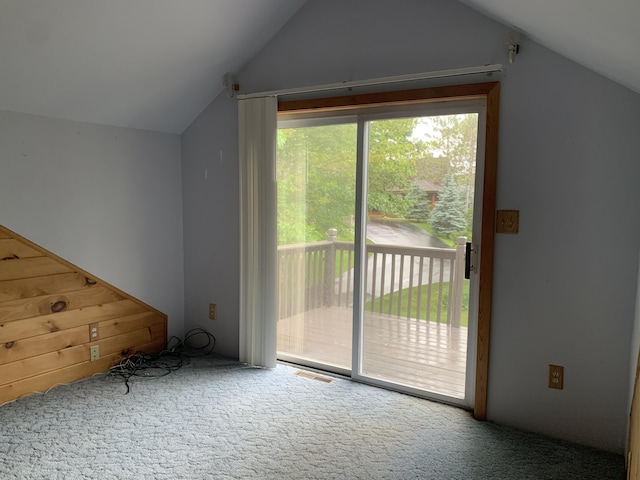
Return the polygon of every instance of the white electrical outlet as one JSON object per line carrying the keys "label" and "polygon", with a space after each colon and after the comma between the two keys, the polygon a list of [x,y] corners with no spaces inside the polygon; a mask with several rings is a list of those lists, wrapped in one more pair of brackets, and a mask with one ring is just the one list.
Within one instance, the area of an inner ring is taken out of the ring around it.
{"label": "white electrical outlet", "polygon": [[90,348],[90,359],[92,362],[97,360],[100,358],[99,353],[99,345],[95,345]]}

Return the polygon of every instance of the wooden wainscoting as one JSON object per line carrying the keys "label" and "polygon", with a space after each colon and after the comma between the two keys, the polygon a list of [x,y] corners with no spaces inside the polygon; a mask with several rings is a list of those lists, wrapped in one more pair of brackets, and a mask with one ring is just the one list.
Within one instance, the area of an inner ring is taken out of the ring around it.
{"label": "wooden wainscoting", "polygon": [[[150,353],[161,351],[166,345],[167,318],[165,314],[149,306],[14,233],[0,225],[0,405],[31,393],[45,391],[56,385],[70,382],[107,370],[123,356],[139,351]],[[91,347],[98,347],[98,358],[91,362]]]}
{"label": "wooden wainscoting", "polygon": [[640,356],[639,354],[636,370],[629,425],[629,437],[627,451],[627,476],[628,480],[640,480],[640,381]]}

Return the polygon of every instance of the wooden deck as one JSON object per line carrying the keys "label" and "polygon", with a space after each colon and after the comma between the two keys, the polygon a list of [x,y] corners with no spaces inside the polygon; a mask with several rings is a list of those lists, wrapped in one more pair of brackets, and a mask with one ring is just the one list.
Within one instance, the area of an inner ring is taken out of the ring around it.
{"label": "wooden deck", "polygon": [[[467,327],[450,327],[445,324],[390,316],[368,312],[365,316],[362,374],[368,376],[459,399],[464,399],[467,343]],[[278,321],[278,352],[296,357],[351,370],[352,309],[340,307],[327,307],[313,310]]]}

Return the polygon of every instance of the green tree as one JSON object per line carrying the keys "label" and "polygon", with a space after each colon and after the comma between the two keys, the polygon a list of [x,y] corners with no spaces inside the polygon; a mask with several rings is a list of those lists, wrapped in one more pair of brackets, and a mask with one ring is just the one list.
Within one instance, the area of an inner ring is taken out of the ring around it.
{"label": "green tree", "polygon": [[352,235],[353,226],[351,220],[355,196],[356,124],[342,124],[328,126],[287,128],[278,130],[277,171],[277,188],[278,240],[279,244],[312,242],[325,239],[328,228],[337,228],[342,238]]}
{"label": "green tree", "polygon": [[430,224],[435,231],[440,234],[449,236],[455,233],[465,232],[467,225],[465,215],[465,209],[464,200],[454,179],[452,173],[445,176],[442,190],[438,194],[438,198],[435,204],[435,207],[430,216]]}
{"label": "green tree", "polygon": [[408,190],[411,186],[411,182],[417,173],[416,162],[424,153],[425,144],[422,140],[413,138],[413,133],[418,121],[416,117],[375,121],[370,123],[369,137],[368,176],[368,205],[370,209],[388,215],[404,216],[409,205],[405,198],[397,193]]}
{"label": "green tree", "polygon": [[415,222],[427,222],[431,212],[431,200],[425,191],[420,186],[413,184],[411,191],[407,194],[406,198],[410,205],[407,215],[408,219]]}
{"label": "green tree", "polygon": [[442,184],[447,173],[453,175],[458,185],[463,186],[465,209],[472,209],[475,177],[477,148],[478,114],[474,113],[428,117],[424,120],[428,126],[427,142],[429,154],[423,161],[421,165],[423,171],[427,171],[428,178]]}
{"label": "green tree", "polygon": [[[278,204],[278,244],[304,243],[325,239],[328,228],[337,228],[340,239],[352,239],[356,176],[356,123],[334,125],[286,128],[278,129],[277,172]],[[398,192],[408,189],[416,172],[416,160],[424,151],[424,142],[410,138],[418,120],[412,118],[370,122],[369,132],[368,208],[384,214],[401,216],[405,213],[408,203]]]}

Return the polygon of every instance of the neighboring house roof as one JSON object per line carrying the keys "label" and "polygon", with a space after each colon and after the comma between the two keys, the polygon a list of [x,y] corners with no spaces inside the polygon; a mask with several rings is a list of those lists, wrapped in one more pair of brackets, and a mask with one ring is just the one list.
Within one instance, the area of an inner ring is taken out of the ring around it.
{"label": "neighboring house roof", "polygon": [[439,192],[442,188],[442,186],[434,182],[427,179],[415,179],[412,183],[422,188],[425,192],[430,193],[435,193]]}

